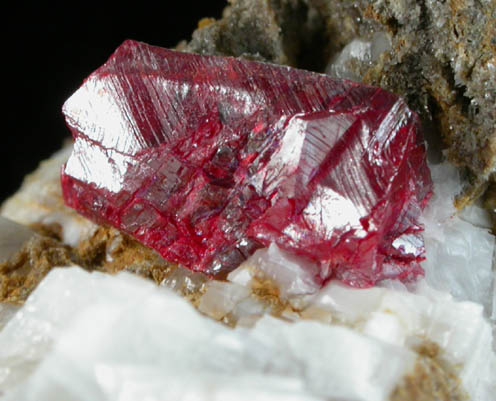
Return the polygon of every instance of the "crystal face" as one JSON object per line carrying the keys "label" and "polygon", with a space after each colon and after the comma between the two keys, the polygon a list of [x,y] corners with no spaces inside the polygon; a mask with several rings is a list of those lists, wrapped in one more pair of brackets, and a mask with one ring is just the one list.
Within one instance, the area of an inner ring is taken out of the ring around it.
{"label": "crystal face", "polygon": [[94,72],[65,104],[63,110],[75,140],[74,150],[62,172],[63,195],[67,204],[98,223],[110,224],[132,235],[171,261],[213,275],[230,272],[257,249],[275,243],[284,250],[317,263],[320,269],[319,280],[334,277],[354,286],[369,286],[385,278],[411,279],[423,273],[420,265],[424,249],[418,218],[431,193],[432,185],[418,118],[399,97],[383,90],[296,69],[231,58],[213,57],[176,52],[133,41],[125,41],[101,68]]}

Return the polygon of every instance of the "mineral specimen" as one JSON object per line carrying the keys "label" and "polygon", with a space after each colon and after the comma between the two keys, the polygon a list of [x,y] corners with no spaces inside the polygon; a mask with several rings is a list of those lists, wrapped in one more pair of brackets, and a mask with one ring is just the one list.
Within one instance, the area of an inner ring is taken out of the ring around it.
{"label": "mineral specimen", "polygon": [[258,248],[274,243],[289,252],[319,262],[319,279],[338,278],[353,286],[369,286],[382,279],[397,277],[406,281],[423,273],[418,262],[422,259],[423,245],[418,218],[430,195],[432,185],[418,118],[399,97],[380,89],[295,69],[230,58],[210,57],[176,52],[127,40],[102,67],[92,74],[64,106],[66,120],[76,141],[74,151],[62,171],[62,187],[66,203],[94,221],[113,225],[155,249],[168,260],[211,275],[230,272]]}

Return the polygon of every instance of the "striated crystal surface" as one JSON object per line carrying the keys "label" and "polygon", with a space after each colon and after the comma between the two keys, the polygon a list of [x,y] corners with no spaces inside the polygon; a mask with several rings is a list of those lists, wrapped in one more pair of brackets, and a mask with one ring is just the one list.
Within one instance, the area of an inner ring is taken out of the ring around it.
{"label": "striated crystal surface", "polygon": [[424,250],[418,218],[430,195],[432,185],[418,118],[399,97],[380,89],[291,68],[231,58],[212,57],[176,52],[133,41],[125,41],[105,64],[93,73],[65,104],[63,110],[75,140],[74,150],[62,172],[62,187],[66,203],[94,221],[115,226],[160,252],[166,259],[211,275],[230,272],[257,249],[275,243],[284,250],[318,263],[320,281],[333,277],[355,286],[369,286],[380,280],[397,277],[406,281],[423,273],[420,264]]}

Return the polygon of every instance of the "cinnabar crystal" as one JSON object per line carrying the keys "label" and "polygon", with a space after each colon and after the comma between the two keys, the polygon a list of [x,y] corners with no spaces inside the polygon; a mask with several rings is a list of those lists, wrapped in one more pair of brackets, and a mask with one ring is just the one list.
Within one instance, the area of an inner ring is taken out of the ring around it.
{"label": "cinnabar crystal", "polygon": [[385,278],[412,279],[423,273],[419,264],[424,252],[419,216],[431,193],[432,185],[418,118],[399,97],[380,89],[301,70],[239,59],[196,55],[168,50],[133,41],[125,41],[101,68],[94,72],[65,104],[63,110],[75,140],[74,150],[62,173],[62,187],[66,204],[96,222],[112,225],[130,234],[168,259],[191,269],[214,275],[234,269],[256,249],[274,242],[283,249],[318,262],[321,268],[320,279],[337,278],[353,286],[369,286]]}

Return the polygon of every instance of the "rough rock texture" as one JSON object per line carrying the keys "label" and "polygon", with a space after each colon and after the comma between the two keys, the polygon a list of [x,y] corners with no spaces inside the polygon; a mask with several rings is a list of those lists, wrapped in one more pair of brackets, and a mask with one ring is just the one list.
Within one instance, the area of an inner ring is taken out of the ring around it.
{"label": "rough rock texture", "polygon": [[56,266],[64,266],[73,264],[69,248],[57,241],[47,237],[41,237],[35,236],[24,245],[23,249],[8,260],[0,263],[0,302],[8,302],[14,304],[22,304],[33,290],[42,280],[51,269]]}
{"label": "rough rock texture", "polygon": [[[63,243],[59,234],[61,228],[38,224],[32,227],[41,235],[35,235],[25,243],[21,249],[8,259],[0,262],[0,302],[7,302],[13,304],[22,304],[53,267],[62,266],[79,265],[90,271],[100,271],[112,274],[122,271],[128,271],[162,284],[172,280],[176,269],[182,269],[165,261],[157,253],[114,229],[101,227],[89,238],[80,242],[75,248]],[[191,291],[186,288],[176,288],[185,296],[192,299],[196,297],[195,291]],[[177,283],[174,287],[181,287]]]}
{"label": "rough rock texture", "polygon": [[[496,143],[496,1],[451,0],[445,1],[398,0],[360,1],[336,0],[296,0],[292,1],[232,0],[222,19],[201,27],[193,34],[193,40],[181,48],[204,53],[254,57],[268,61],[324,70],[326,60],[332,59],[346,44],[357,38],[369,39],[376,33],[386,32],[391,37],[391,50],[375,60],[355,61],[351,67],[364,81],[393,91],[405,97],[409,105],[422,115],[424,122],[431,127],[436,137],[442,137],[449,160],[465,170],[468,185],[464,195],[457,200],[460,207],[483,192],[495,167]],[[243,49],[226,43],[246,43],[244,39],[247,27],[258,27],[249,34],[249,46]],[[283,43],[295,43],[289,52]],[[306,42],[301,39],[304,35],[312,40]],[[263,18],[270,18],[270,23],[266,21],[262,24]],[[494,198],[495,190],[489,195]]]}
{"label": "rough rock texture", "polygon": [[192,39],[189,43],[183,42],[179,45],[179,49],[207,55],[240,56],[251,59],[271,62],[278,64],[299,65],[302,56],[313,39],[320,24],[312,24],[308,17],[308,6],[300,0],[254,0],[252,1],[229,1],[233,5],[224,9],[224,15],[221,20],[205,19],[200,21],[198,30],[193,33]]}

